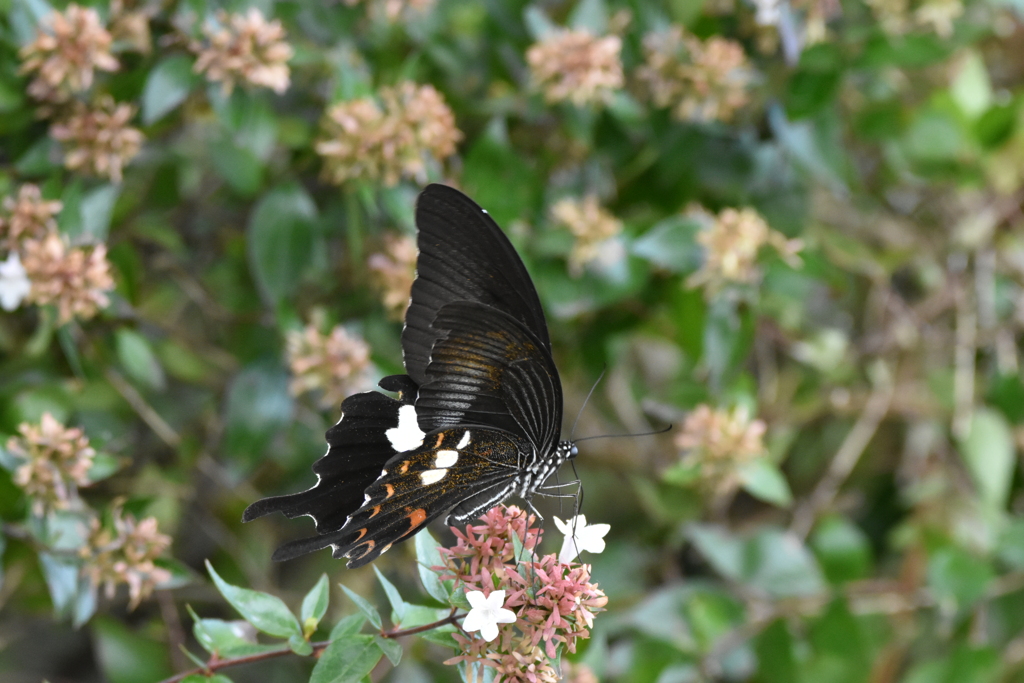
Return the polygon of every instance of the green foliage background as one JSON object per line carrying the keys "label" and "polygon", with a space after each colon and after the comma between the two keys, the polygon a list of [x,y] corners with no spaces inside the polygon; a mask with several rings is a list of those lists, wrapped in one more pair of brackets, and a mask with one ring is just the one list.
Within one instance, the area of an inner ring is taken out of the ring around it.
{"label": "green foliage background", "polygon": [[[745,3],[630,0],[537,3],[442,0],[424,15],[389,23],[360,6],[304,0],[255,3],[284,24],[296,52],[287,93],[237,88],[228,98],[191,71],[193,56],[165,37],[176,14],[244,10],[249,3],[158,3],[151,25],[157,47],[151,54],[124,52],[120,71],[100,77],[102,89],[139,106],[146,145],[119,186],[68,172],[26,94],[17,56],[44,8],[40,0],[4,0],[0,28],[0,190],[33,181],[64,204],[60,229],[106,240],[118,283],[112,306],[95,319],[55,329],[34,307],[0,314],[0,434],[47,412],[84,428],[97,447],[124,460],[120,472],[82,494],[98,508],[123,495],[132,511],[157,517],[189,579],[126,613],[124,595],[100,602],[96,615],[77,630],[54,607],[38,554],[27,540],[0,534],[0,679],[148,683],[189,667],[177,645],[195,650],[186,604],[205,617],[237,618],[205,577],[205,558],[230,582],[278,594],[294,610],[323,571],[335,586],[325,628],[356,609],[335,584],[382,604],[370,567],[349,571],[324,552],[280,566],[268,562],[276,544],[312,530],[305,520],[264,519],[242,527],[241,511],[260,496],[305,489],[336,413],[290,395],[282,340],[317,308],[366,337],[381,375],[401,371],[400,325],[388,318],[369,282],[366,260],[388,230],[410,231],[417,184],[327,186],[313,144],[326,106],[408,78],[440,89],[465,137],[445,171],[513,235],[547,310],[570,417],[602,369],[608,373],[580,420],[577,435],[648,429],[680,420],[699,403],[747,406],[767,423],[771,458],[787,479],[773,506],[743,492],[725,510],[662,475],[680,460],[671,436],[585,442],[578,463],[589,521],[611,523],[607,552],[586,558],[611,601],[579,658],[604,680],[644,683],[708,680],[880,682],[1024,681],[1024,492],[1020,472],[1024,391],[1019,372],[1024,248],[1021,184],[1024,177],[1024,28],[1020,3],[969,0],[945,37],[920,26],[887,34],[870,7],[855,0],[831,8],[827,36],[787,63],[771,28],[758,27]],[[680,123],[630,90],[645,33],[671,24],[740,41],[760,76],[750,104],[729,123]],[[605,31],[609,15],[631,12],[622,36],[627,87],[606,106],[547,105],[529,86],[524,56],[541,12],[556,23]],[[710,209],[753,206],[780,233],[805,240],[802,269],[769,258],[761,286],[740,296],[709,297],[684,285],[702,257],[684,210],[694,201]],[[573,240],[548,217],[554,200],[593,191],[624,224],[625,261],[619,270],[569,277],[565,261]],[[396,671],[380,665],[373,680],[454,680],[444,652],[417,640]],[[296,656],[229,672],[235,681],[305,681],[312,664]],[[414,591],[418,577],[410,543],[374,563],[400,587]],[[0,469],[0,519],[15,524],[27,515],[26,499]]]}

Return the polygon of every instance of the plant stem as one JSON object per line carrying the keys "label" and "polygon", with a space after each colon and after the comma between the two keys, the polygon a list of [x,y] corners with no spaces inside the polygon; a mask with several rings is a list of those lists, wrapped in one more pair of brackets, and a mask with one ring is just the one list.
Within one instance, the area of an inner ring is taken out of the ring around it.
{"label": "plant stem", "polygon": [[382,631],[380,634],[382,638],[396,638],[408,635],[412,635],[416,634],[451,624],[457,624],[457,620],[462,618],[466,615],[456,615],[457,608],[453,608],[449,616],[443,619],[424,625],[404,630],[386,631]]}
{"label": "plant stem", "polygon": [[[204,675],[208,676],[224,668],[266,660],[292,654],[292,650],[286,647],[278,650],[269,651],[251,655],[228,659],[218,659],[214,654],[204,667],[197,667],[165,679],[159,683],[176,683],[191,675]],[[391,639],[416,634],[451,624],[457,624],[458,620],[466,615],[456,615],[457,608],[453,608],[451,613],[445,618],[425,625],[403,630],[381,631],[379,635],[383,638]],[[318,657],[327,647],[331,641],[311,642],[313,649],[312,657]]]}

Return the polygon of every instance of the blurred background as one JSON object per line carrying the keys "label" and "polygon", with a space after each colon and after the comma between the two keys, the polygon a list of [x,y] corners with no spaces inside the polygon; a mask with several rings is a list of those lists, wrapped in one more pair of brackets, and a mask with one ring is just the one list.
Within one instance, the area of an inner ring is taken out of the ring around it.
{"label": "blurred background", "polygon": [[[606,552],[585,557],[610,603],[564,671],[567,680],[672,683],[703,681],[900,683],[1024,681],[1024,391],[1019,368],[1024,315],[1024,6],[1015,0],[611,0],[526,2],[456,0],[48,1],[3,0],[0,39],[0,680],[150,683],[192,667],[180,648],[199,654],[187,605],[204,617],[237,618],[205,577],[205,558],[230,582],[278,594],[293,608],[322,572],[330,574],[334,600],[319,637],[352,608],[337,582],[382,605],[370,566],[349,571],[323,551],[282,565],[268,560],[278,543],[312,533],[312,522],[274,517],[241,526],[241,510],[260,497],[306,489],[342,398],[402,369],[399,337],[416,255],[412,218],[416,193],[430,181],[454,184],[486,208],[510,236],[530,270],[547,313],[565,394],[566,433],[600,372],[607,371],[575,428],[576,437],[674,427],[660,436],[586,441],[577,462],[588,522],[611,524]],[[371,678],[399,683],[456,680],[449,652],[416,640],[397,669],[382,663]],[[289,657],[225,672],[238,681],[307,681],[310,661]],[[411,543],[374,563],[406,593],[419,590]],[[568,503],[538,501],[545,516],[571,514]]]}

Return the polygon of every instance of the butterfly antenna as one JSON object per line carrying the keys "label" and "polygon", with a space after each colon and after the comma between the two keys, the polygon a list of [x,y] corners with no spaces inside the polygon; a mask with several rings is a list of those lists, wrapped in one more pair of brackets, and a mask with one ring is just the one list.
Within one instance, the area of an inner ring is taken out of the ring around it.
{"label": "butterfly antenna", "polygon": [[583,437],[574,441],[574,443],[578,443],[589,440],[605,438],[639,437],[662,434],[668,432],[674,427],[671,423],[663,429],[646,432],[636,433],[628,433],[612,434],[598,435]]}
{"label": "butterfly antenna", "polygon": [[607,368],[605,366],[602,370],[599,376],[588,393],[573,423],[570,435],[570,441],[573,441],[573,436],[575,432],[575,429],[584,409],[592,396],[598,385],[606,373]]}

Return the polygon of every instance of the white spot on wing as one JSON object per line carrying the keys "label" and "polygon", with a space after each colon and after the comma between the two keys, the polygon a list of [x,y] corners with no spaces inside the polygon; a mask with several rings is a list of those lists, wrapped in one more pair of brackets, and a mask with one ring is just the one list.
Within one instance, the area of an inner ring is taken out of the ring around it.
{"label": "white spot on wing", "polygon": [[461,450],[469,444],[471,435],[469,430],[466,430],[463,435],[457,446],[456,445],[457,450]]}
{"label": "white spot on wing", "polygon": [[439,450],[437,453],[434,465],[437,468],[448,468],[455,464],[458,460],[459,455],[457,451],[449,450]]}
{"label": "white spot on wing", "polygon": [[398,427],[386,430],[385,434],[396,452],[405,452],[415,449],[422,445],[425,434],[419,427],[415,407],[407,404],[400,407],[399,412],[399,422]]}
{"label": "white spot on wing", "polygon": [[427,485],[435,483],[443,478],[447,473],[447,469],[432,469],[424,472],[420,475],[422,484]]}

